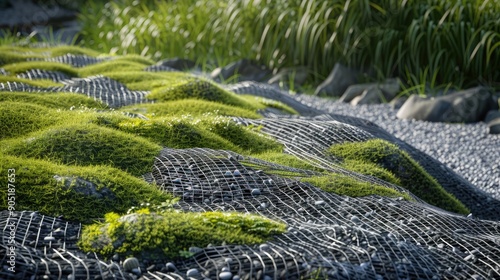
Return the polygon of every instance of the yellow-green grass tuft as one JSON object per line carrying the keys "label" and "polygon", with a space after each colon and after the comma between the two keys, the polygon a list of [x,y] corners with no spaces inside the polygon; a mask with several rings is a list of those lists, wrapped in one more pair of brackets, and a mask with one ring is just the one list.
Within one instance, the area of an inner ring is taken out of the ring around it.
{"label": "yellow-green grass tuft", "polygon": [[[62,84],[46,79],[37,79],[33,80],[24,78],[20,78],[13,76],[6,76],[0,75],[0,83],[13,82],[19,83],[23,83],[27,84],[31,86],[44,88],[62,86]],[[4,92],[0,93],[0,94],[4,94],[2,93]]]}
{"label": "yellow-green grass tuft", "polygon": [[151,90],[156,87],[163,86],[167,85],[171,83],[176,83],[180,80],[186,79],[190,79],[193,77],[191,74],[180,72],[151,72],[136,70],[126,70],[126,71],[119,69],[119,71],[106,72],[103,75],[120,82],[126,85],[129,89],[134,90]]}
{"label": "yellow-green grass tuft", "polygon": [[294,115],[299,115],[299,114],[296,110],[289,106],[281,102],[271,99],[256,96],[250,95],[242,95],[240,96],[252,102],[258,102],[258,103],[263,105],[263,108],[269,107],[278,109],[286,113]]}
{"label": "yellow-green grass tuft", "polygon": [[118,56],[113,60],[118,61],[125,61],[134,62],[149,66],[155,64],[155,61],[141,55],[135,54],[125,54],[127,55]]}
{"label": "yellow-green grass tuft", "polygon": [[9,141],[4,149],[5,153],[12,155],[41,159],[47,159],[64,164],[79,165],[105,165],[115,167],[128,172],[133,175],[138,176],[150,172],[155,158],[161,152],[162,147],[146,139],[112,129],[91,124],[72,124],[52,127],[28,135],[20,139],[16,138]]}
{"label": "yellow-green grass tuft", "polygon": [[390,197],[402,197],[409,201],[413,200],[408,194],[400,192],[394,189],[387,187],[358,180],[355,178],[346,175],[334,173],[323,176],[315,176],[307,178],[302,178],[301,181],[309,183],[327,192],[335,193],[339,195],[343,195],[353,197],[359,197],[372,195],[376,195]]}
{"label": "yellow-green grass tuft", "polygon": [[85,66],[78,69],[78,73],[80,77],[86,77],[100,74],[104,74],[107,72],[116,72],[117,70],[124,71],[139,71],[145,68],[145,65],[134,61],[121,60],[115,59],[113,60],[105,61],[98,63]]}
{"label": "yellow-green grass tuft", "polygon": [[204,116],[196,117],[186,115],[179,117],[167,117],[150,120],[134,119],[116,120],[100,119],[99,124],[116,128],[122,131],[146,138],[160,145],[172,148],[206,148],[230,150],[247,154],[254,153],[259,153],[267,151],[282,151],[282,145],[272,139],[252,130],[252,129],[239,125],[229,118],[205,114]]}
{"label": "yellow-green grass tuft", "polygon": [[209,101],[193,99],[185,99],[173,101],[150,104],[142,104],[123,107],[119,110],[126,112],[139,113],[154,117],[169,116],[178,116],[188,114],[194,116],[200,116],[207,113],[210,113],[214,115],[225,116],[234,116],[253,119],[261,118],[261,116],[254,111],[248,110],[242,108]]}
{"label": "yellow-green grass tuft", "polygon": [[85,226],[82,233],[82,237],[78,244],[83,251],[97,252],[106,257],[118,254],[124,257],[132,255],[141,258],[160,258],[175,259],[185,255],[191,247],[203,248],[211,244],[215,245],[226,244],[243,244],[247,245],[263,243],[278,234],[285,233],[286,225],[255,214],[245,214],[230,212],[206,212],[200,213],[171,211],[162,213],[150,213],[148,209],[142,209],[137,212],[122,216],[115,213],[106,214],[104,223],[99,223]]}
{"label": "yellow-green grass tuft", "polygon": [[[63,118],[63,115],[58,113],[54,110],[39,105],[21,102],[13,102],[8,101],[0,103],[0,139],[4,139],[24,135],[38,130],[45,127],[55,124]],[[0,98],[4,96],[4,93],[0,94]]]}
{"label": "yellow-green grass tuft", "polygon": [[[115,168],[100,166],[83,167],[62,165],[47,161],[3,155],[0,164],[0,172],[7,175],[9,169],[15,170],[15,181],[11,183],[15,188],[15,210],[21,211],[25,210],[38,211],[42,214],[58,217],[63,214],[65,219],[86,223],[90,223],[97,219],[103,218],[105,213],[110,212],[125,213],[131,207],[144,203],[160,203],[165,200],[172,199],[171,195],[161,191],[156,187]],[[8,187],[6,182],[5,187],[0,189],[0,195],[4,198],[0,202],[0,209],[8,209],[7,201]]]}
{"label": "yellow-green grass tuft", "polygon": [[[10,101],[15,102],[23,102],[37,105],[41,105],[49,108],[62,109],[67,109],[83,107],[101,109],[105,109],[109,107],[100,101],[97,101],[84,95],[75,93],[37,93],[15,92],[0,92],[0,102]],[[0,104],[2,106],[9,106],[4,104]]]}
{"label": "yellow-green grass tuft", "polygon": [[406,188],[414,194],[428,203],[446,210],[458,213],[466,214],[470,211],[457,199],[451,194],[445,191],[443,187],[406,153],[393,144],[384,140],[378,139],[373,139],[363,142],[346,143],[334,145],[328,150],[336,157],[342,159],[352,161],[348,164],[352,166],[356,165],[356,161],[360,164],[374,164],[392,173],[401,182],[401,186]]}
{"label": "yellow-green grass tuft", "polygon": [[24,62],[21,62],[4,65],[3,68],[7,71],[13,74],[17,74],[33,69],[38,69],[52,71],[57,71],[62,72],[72,77],[78,76],[78,71],[70,65],[57,62],[37,61],[28,61]]}
{"label": "yellow-green grass tuft", "polygon": [[202,78],[193,78],[191,79],[185,79],[181,80],[176,83],[170,83],[163,87],[154,88],[147,97],[149,99],[159,101],[168,101],[184,99],[199,99],[221,103],[240,107],[251,110],[255,110],[261,108],[260,104],[254,104],[257,102],[251,102],[235,94],[221,88],[221,87],[210,81]]}

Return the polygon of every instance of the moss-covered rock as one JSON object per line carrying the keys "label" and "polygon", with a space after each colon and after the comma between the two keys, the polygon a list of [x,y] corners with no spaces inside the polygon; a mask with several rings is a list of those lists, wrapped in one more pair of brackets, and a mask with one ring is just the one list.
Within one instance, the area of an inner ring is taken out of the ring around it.
{"label": "moss-covered rock", "polygon": [[285,232],[285,225],[260,216],[248,214],[215,212],[195,213],[187,213],[170,211],[162,213],[151,213],[147,210],[141,210],[134,213],[123,216],[113,213],[106,214],[106,219],[104,223],[89,225],[84,228],[79,245],[83,250],[97,252],[107,257],[117,253],[123,256],[131,256],[153,258],[176,258],[182,256],[184,251],[188,251],[190,247],[205,247],[209,244],[253,244],[265,242],[274,235]]}
{"label": "moss-covered rock", "polygon": [[161,151],[162,147],[151,142],[143,138],[112,129],[99,126],[92,124],[70,124],[51,127],[29,135],[21,139],[14,139],[6,144],[5,152],[8,154],[39,159],[48,159],[65,164],[86,165],[106,165],[119,168],[132,174],[138,176],[151,171],[155,156]]}
{"label": "moss-covered rock", "polygon": [[445,191],[434,178],[433,178],[416,162],[406,153],[393,144],[381,139],[374,139],[363,142],[346,143],[334,145],[328,151],[338,158],[351,161],[349,165],[354,166],[358,163],[362,165],[365,164],[373,164],[390,172],[401,182],[401,186],[406,188],[418,197],[431,204],[453,212],[466,214],[470,211],[458,200],[451,194]]}
{"label": "moss-covered rock", "polygon": [[[159,203],[173,198],[158,188],[115,168],[101,166],[81,167],[55,164],[47,161],[16,157],[2,154],[0,164],[0,172],[7,175],[8,169],[14,169],[16,174],[14,183],[16,196],[16,210],[36,210],[43,214],[57,217],[63,214],[66,219],[87,223],[103,217],[105,213],[110,212],[124,213],[131,207],[144,202]],[[3,198],[0,202],[0,209],[7,209],[7,200]],[[0,196],[7,197],[7,187],[0,189]]]}

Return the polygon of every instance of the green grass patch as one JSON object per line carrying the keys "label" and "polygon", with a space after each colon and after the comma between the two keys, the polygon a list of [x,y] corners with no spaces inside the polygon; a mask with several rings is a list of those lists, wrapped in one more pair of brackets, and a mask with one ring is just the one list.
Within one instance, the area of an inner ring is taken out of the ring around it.
{"label": "green grass patch", "polygon": [[53,127],[31,134],[20,139],[11,140],[6,146],[5,151],[8,154],[39,159],[47,159],[64,164],[79,165],[105,165],[118,168],[137,176],[150,172],[155,158],[161,150],[161,146],[155,144],[145,139],[112,129],[91,124],[73,124]]}
{"label": "green grass patch", "polygon": [[[12,82],[23,83],[36,87],[46,88],[49,87],[53,87],[62,86],[62,84],[46,79],[39,79],[33,80],[24,78],[20,78],[12,76],[6,76],[0,75],[0,83]],[[4,92],[0,93],[0,94],[4,94],[2,93]]]}
{"label": "green grass patch", "polygon": [[133,119],[119,120],[113,121],[102,119],[99,124],[106,124],[125,132],[147,138],[158,144],[172,148],[193,148],[197,147],[217,149],[224,149],[247,154],[256,153],[260,153],[268,151],[282,151],[282,145],[270,138],[252,130],[253,129],[236,124],[232,119],[224,117],[205,114],[204,116],[196,117],[186,115],[179,117],[167,117],[150,120]]}
{"label": "green grass patch", "polygon": [[[1,130],[0,139],[4,139],[24,135],[54,124],[61,120],[63,116],[52,110],[43,106],[21,102],[14,102],[6,101],[0,103],[0,132]],[[2,92],[0,98],[5,95]]]}
{"label": "green grass patch", "polygon": [[[105,213],[110,212],[125,213],[129,208],[146,202],[160,203],[173,197],[161,191],[156,187],[115,168],[101,166],[83,167],[61,165],[46,161],[3,155],[0,164],[0,172],[7,175],[9,169],[15,169],[15,194],[16,210],[36,210],[43,214],[56,217],[64,214],[65,219],[88,223],[103,217]],[[7,210],[7,199],[2,199],[0,203],[0,209]],[[0,195],[6,198],[8,190],[6,186],[0,189]]]}
{"label": "green grass patch", "polygon": [[33,69],[38,69],[52,71],[57,71],[62,72],[69,75],[69,76],[74,77],[78,76],[78,71],[74,68],[66,64],[56,62],[38,61],[27,61],[25,62],[21,62],[5,65],[2,67],[7,71],[13,74],[18,74]]}
{"label": "green grass patch", "polygon": [[[29,103],[35,105],[41,105],[49,108],[62,109],[66,109],[82,107],[101,109],[105,109],[109,107],[100,101],[96,101],[93,99],[81,94],[73,93],[37,93],[15,92],[0,92],[0,102],[10,101],[13,102],[20,102]],[[13,114],[16,112],[12,112],[9,114]],[[6,103],[5,106],[9,106]]]}
{"label": "green grass patch", "polygon": [[192,79],[193,75],[187,73],[179,72],[151,72],[135,70],[125,70],[120,69],[119,71],[107,72],[103,75],[118,81],[126,85],[129,89],[134,90],[151,90],[155,88],[167,85],[171,83],[176,83],[180,80]]}
{"label": "green grass patch", "polygon": [[240,107],[251,110],[259,109],[260,106],[254,102],[249,101],[235,94],[225,90],[214,83],[205,79],[192,77],[192,79],[181,80],[176,83],[171,83],[166,86],[153,89],[147,97],[149,99],[159,101],[169,101],[183,99],[199,99],[221,103]]}
{"label": "green grass patch", "polygon": [[[353,167],[357,165],[356,160],[362,166],[366,164],[374,164],[381,168],[390,172],[401,182],[401,186],[406,188],[414,194],[428,203],[456,213],[466,214],[470,212],[462,203],[451,194],[447,192],[440,186],[436,180],[432,177],[416,162],[405,152],[401,150],[395,145],[380,139],[374,139],[363,142],[346,143],[333,145],[329,150],[334,156],[341,159],[351,161],[347,164]],[[369,168],[361,167],[357,167],[359,171],[368,170]]]}
{"label": "green grass patch", "polygon": [[246,99],[252,102],[257,102],[261,104],[265,107],[269,107],[278,109],[284,112],[295,115],[299,115],[299,114],[296,110],[285,104],[281,102],[275,100],[249,95],[241,95],[241,97]]}
{"label": "green grass patch", "polygon": [[372,195],[376,195],[390,197],[402,197],[409,201],[413,200],[408,194],[402,193],[394,189],[387,187],[366,182],[360,181],[347,175],[331,173],[324,176],[315,176],[307,178],[302,178],[301,181],[309,183],[327,192],[335,193],[339,195],[343,195],[353,197],[359,197]]}
{"label": "green grass patch", "polygon": [[261,216],[250,214],[214,212],[195,213],[179,212],[150,213],[146,210],[122,216],[115,213],[106,213],[105,222],[86,226],[83,230],[81,239],[78,245],[82,250],[87,251],[97,252],[104,256],[109,257],[116,253],[124,257],[131,256],[142,258],[178,258],[185,255],[190,247],[205,247],[210,244],[219,245],[223,243],[230,244],[243,244],[248,245],[262,243],[270,239],[274,235],[285,232],[286,228],[285,224],[273,221]]}
{"label": "green grass patch", "polygon": [[114,60],[104,61],[99,63],[88,65],[78,69],[78,73],[80,77],[85,77],[100,74],[104,74],[107,72],[116,72],[118,68],[121,71],[139,71],[145,68],[145,65],[134,61],[121,60],[115,59]]}
{"label": "green grass patch", "polygon": [[156,117],[167,116],[178,116],[187,114],[194,116],[201,116],[208,113],[220,116],[236,116],[245,118],[256,119],[261,118],[261,116],[253,111],[244,109],[242,108],[204,100],[189,99],[180,100],[150,104],[133,105],[120,108],[120,110],[126,112],[139,113]]}

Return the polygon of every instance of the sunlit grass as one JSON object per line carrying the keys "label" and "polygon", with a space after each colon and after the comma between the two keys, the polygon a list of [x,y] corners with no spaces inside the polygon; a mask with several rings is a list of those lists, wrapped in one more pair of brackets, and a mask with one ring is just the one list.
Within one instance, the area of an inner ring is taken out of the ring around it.
{"label": "sunlit grass", "polygon": [[84,45],[97,49],[119,54],[134,53],[148,55],[156,59],[167,57],[181,57],[193,59],[202,67],[212,64],[222,65],[241,58],[255,59],[273,69],[296,66],[305,66],[312,72],[309,82],[317,83],[326,77],[337,61],[357,69],[372,70],[375,79],[397,76],[401,78],[406,89],[422,92],[425,86],[436,89],[463,88],[481,84],[499,87],[500,72],[498,68],[500,61],[500,2],[491,0],[481,1],[466,0],[462,1],[435,0],[417,1],[318,0],[278,0],[274,1],[238,0],[215,1],[211,0],[158,1],[137,1],[126,0],[105,4],[95,1],[85,6],[82,12]]}

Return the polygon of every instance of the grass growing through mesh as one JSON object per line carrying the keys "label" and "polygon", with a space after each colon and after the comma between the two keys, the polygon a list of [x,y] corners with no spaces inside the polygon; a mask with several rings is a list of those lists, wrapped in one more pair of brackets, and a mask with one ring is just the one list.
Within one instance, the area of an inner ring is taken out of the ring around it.
{"label": "grass growing through mesh", "polygon": [[209,244],[254,244],[263,243],[274,235],[285,232],[285,225],[257,215],[236,213],[209,212],[199,213],[188,213],[169,211],[161,213],[152,213],[147,209],[141,209],[134,213],[123,216],[113,213],[106,214],[104,223],[85,226],[79,245],[83,250],[97,252],[108,258],[116,253],[125,256],[133,255],[139,257],[152,258],[178,258],[191,247],[205,247]]}
{"label": "grass growing through mesh", "polygon": [[345,160],[350,161],[349,165],[354,167],[354,171],[360,168],[355,166],[377,165],[378,167],[388,171],[401,182],[401,186],[406,188],[423,200],[430,204],[456,213],[467,214],[470,212],[462,203],[451,194],[445,191],[442,186],[405,152],[400,150],[397,146],[384,140],[378,139],[374,139],[363,142],[346,143],[333,145],[328,151],[336,157]]}
{"label": "grass growing through mesh", "polygon": [[418,90],[427,83],[432,87],[447,89],[451,87],[464,88],[479,84],[486,84],[498,87],[500,72],[497,68],[500,62],[500,26],[499,22],[500,2],[494,0],[476,1],[471,0],[457,1],[439,0],[412,1],[315,0],[238,1],[190,0],[174,2],[136,1],[129,0],[116,3],[104,3],[94,1],[84,7],[81,17],[83,24],[83,45],[119,53],[140,53],[156,57],[184,57],[196,60],[201,65],[216,61],[220,66],[241,58],[255,59],[273,69],[303,65],[317,75],[312,78],[318,82],[328,75],[335,63],[340,62],[354,68],[367,68],[372,66],[379,79],[395,76],[401,77],[408,89]]}
{"label": "grass growing through mesh", "polygon": [[[0,162],[0,171],[7,174],[7,169],[16,169],[16,210],[36,210],[43,214],[56,217],[62,215],[67,219],[86,223],[90,223],[98,219],[103,218],[105,213],[110,212],[125,213],[129,208],[146,202],[158,204],[173,197],[146,182],[118,169],[110,167],[97,165],[84,167],[78,166],[62,165],[47,161],[6,155],[0,153],[2,158]],[[0,194],[3,198],[7,196],[7,188],[0,188]],[[7,200],[0,201],[0,209],[7,209]]]}

